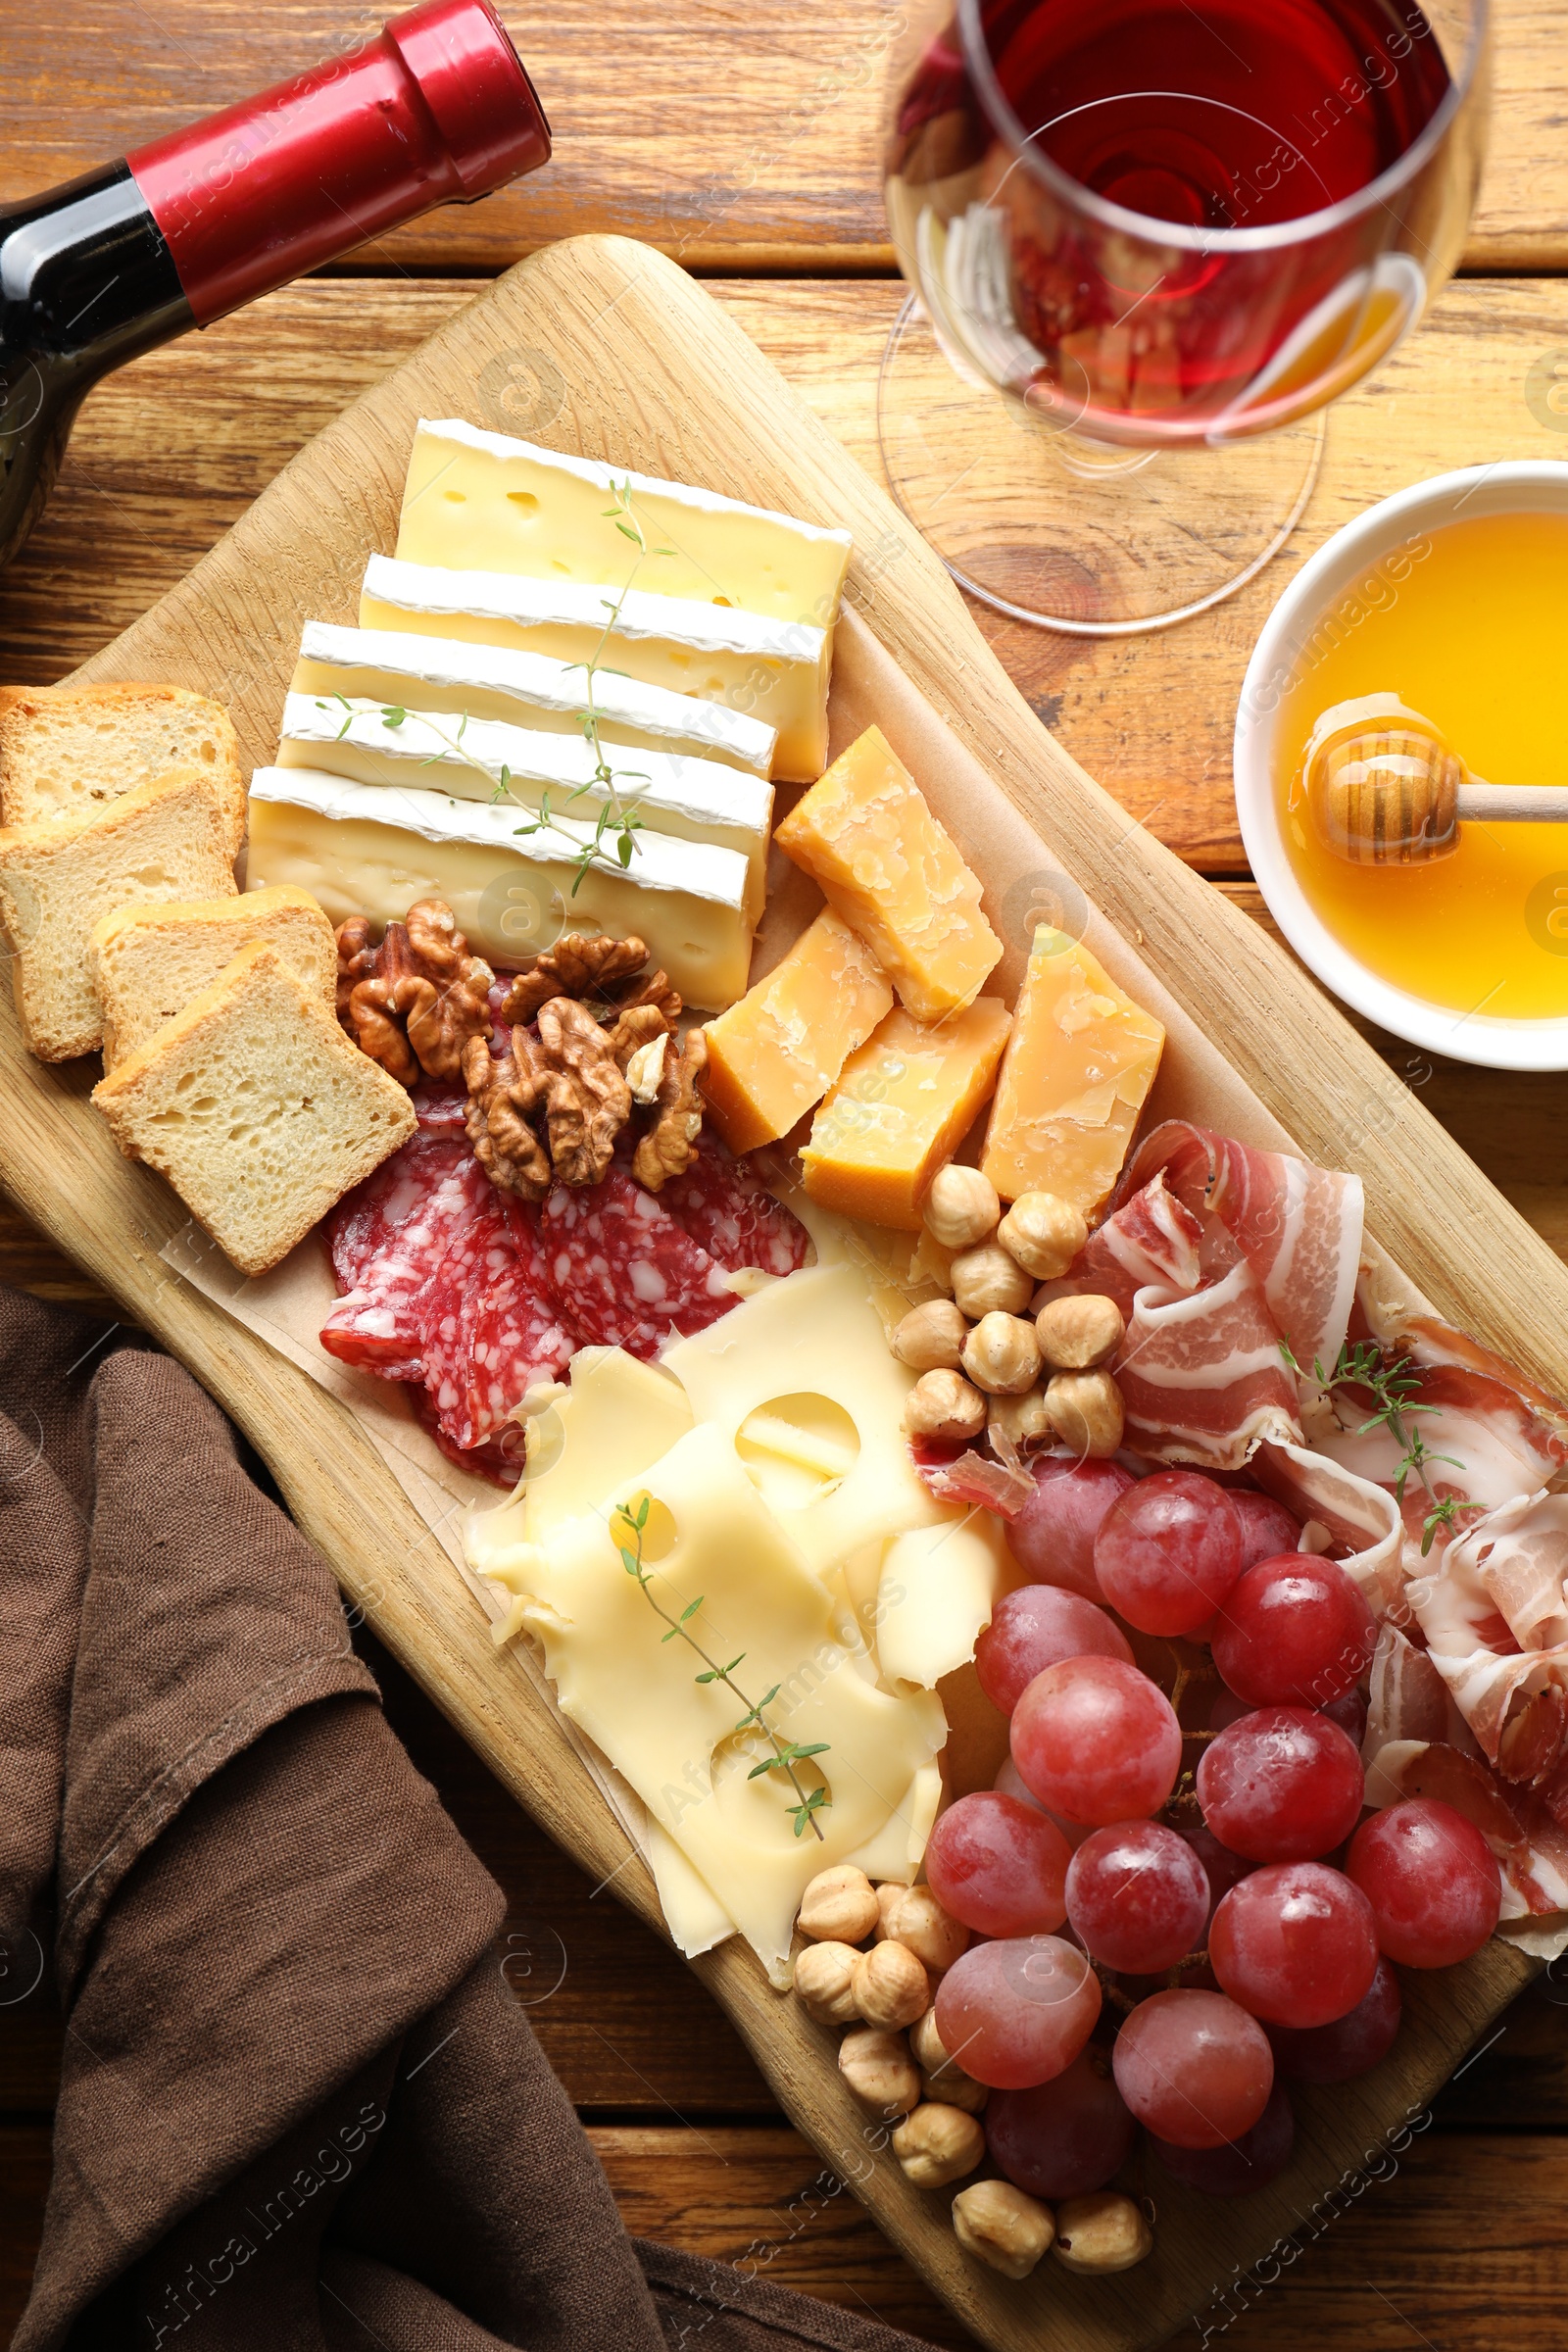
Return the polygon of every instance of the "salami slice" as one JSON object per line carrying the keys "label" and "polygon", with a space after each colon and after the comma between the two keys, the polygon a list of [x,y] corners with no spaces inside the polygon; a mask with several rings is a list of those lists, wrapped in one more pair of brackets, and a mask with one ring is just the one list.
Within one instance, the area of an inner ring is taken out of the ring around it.
{"label": "salami slice", "polygon": [[420,1135],[461,1140],[466,1137],[466,1095],[463,1090],[444,1087],[433,1081],[425,1081],[414,1089],[411,1098]]}
{"label": "salami slice", "polygon": [[465,1306],[464,1335],[468,1379],[462,1430],[449,1423],[462,1446],[484,1446],[507,1430],[512,1412],[532,1387],[564,1378],[579,1341],[553,1295],[546,1270],[537,1208],[513,1198],[502,1197],[511,1247],[505,1262],[498,1262],[488,1281],[471,1289]]}
{"label": "salami slice", "polygon": [[334,1269],[344,1292],[318,1335],[324,1348],[341,1359],[395,1380],[421,1380],[429,1316],[427,1293],[455,1240],[487,1209],[488,1180],[465,1145],[415,1137],[359,1191],[366,1196],[335,1228],[332,1239]]}
{"label": "salami slice", "polygon": [[671,1336],[691,1336],[739,1303],[726,1285],[726,1271],[674,1218],[622,1169],[614,1167],[599,1185],[579,1188],[555,1186],[540,1214],[549,1284],[566,1307],[581,1344],[619,1347],[649,1361]]}
{"label": "salami slice", "polygon": [[785,1205],[773,1198],[746,1160],[737,1158],[720,1139],[706,1130],[699,1137],[695,1156],[684,1173],[667,1181],[657,1197],[662,1208],[727,1272],[754,1267],[774,1275],[785,1275],[804,1265],[809,1239],[805,1228]]}

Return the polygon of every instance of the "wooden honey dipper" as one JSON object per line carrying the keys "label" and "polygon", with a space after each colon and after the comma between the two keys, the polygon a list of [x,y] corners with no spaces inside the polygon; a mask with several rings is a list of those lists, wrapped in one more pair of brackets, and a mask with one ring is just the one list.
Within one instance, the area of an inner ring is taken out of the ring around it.
{"label": "wooden honey dipper", "polygon": [[1314,826],[1326,847],[1347,861],[1368,864],[1418,863],[1445,857],[1458,848],[1458,821],[1568,822],[1568,788],[1490,785],[1474,778],[1432,721],[1384,694],[1337,705],[1320,716],[1306,750],[1305,796]]}

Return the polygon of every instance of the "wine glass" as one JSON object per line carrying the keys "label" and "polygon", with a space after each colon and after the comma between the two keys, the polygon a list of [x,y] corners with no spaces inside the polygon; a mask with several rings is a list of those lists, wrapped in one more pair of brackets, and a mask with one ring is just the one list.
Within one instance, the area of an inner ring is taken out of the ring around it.
{"label": "wine glass", "polygon": [[1476,197],[1487,126],[1488,0],[927,0],[894,54],[885,194],[892,234],[910,292],[891,334],[878,386],[882,458],[896,498],[963,586],[1004,613],[1076,635],[1126,635],[1168,626],[1234,594],[1281,548],[1306,505],[1322,456],[1325,407],[1391,354],[1457,263]]}

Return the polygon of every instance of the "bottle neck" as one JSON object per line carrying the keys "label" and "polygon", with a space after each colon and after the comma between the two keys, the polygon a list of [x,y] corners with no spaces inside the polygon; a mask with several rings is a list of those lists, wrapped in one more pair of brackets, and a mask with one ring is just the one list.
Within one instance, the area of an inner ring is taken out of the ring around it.
{"label": "bottle neck", "polygon": [[15,412],[27,405],[27,378],[49,375],[60,392],[78,380],[82,388],[102,372],[188,327],[194,318],[168,243],[125,161],[118,161],[35,198],[0,209],[0,365],[11,363],[0,433],[18,430],[25,419]]}

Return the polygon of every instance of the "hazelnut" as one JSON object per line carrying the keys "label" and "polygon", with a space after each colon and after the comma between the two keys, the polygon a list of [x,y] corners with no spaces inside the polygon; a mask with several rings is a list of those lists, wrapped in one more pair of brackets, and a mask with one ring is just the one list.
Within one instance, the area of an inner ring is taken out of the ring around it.
{"label": "hazelnut", "polygon": [[910,2030],[909,2040],[913,2057],[921,2072],[923,2097],[977,2113],[984,2108],[988,2094],[986,2087],[967,2075],[948,2053],[937,2028],[934,2003]]}
{"label": "hazelnut", "polygon": [[951,1967],[968,1945],[969,1931],[946,1912],[928,1886],[910,1886],[882,1912],[881,1935],[908,1949],[932,1974],[940,1974]]}
{"label": "hazelnut", "polygon": [[1004,1439],[1018,1450],[1054,1443],[1055,1434],[1047,1412],[1043,1391],[1036,1386],[1022,1395],[993,1396],[988,1400],[987,1425],[994,1438]]}
{"label": "hazelnut", "polygon": [[830,1939],[847,1944],[858,1943],[873,1931],[879,1916],[877,1897],[865,1873],[847,1863],[819,1873],[806,1886],[802,1899],[798,1923],[803,1934],[816,1940]]}
{"label": "hazelnut", "polygon": [[888,2120],[906,2115],[919,2102],[919,2077],[901,2034],[872,2029],[853,2032],[845,2036],[838,2054],[839,2070],[854,2096],[870,2111]]}
{"label": "hazelnut", "polygon": [[954,1258],[950,1269],[954,1296],[960,1312],[976,1321],[993,1310],[1020,1316],[1033,1296],[1034,1282],[998,1241],[965,1250]]}
{"label": "hazelnut", "polygon": [[892,2132],[893,2151],[906,2178],[917,2187],[940,2188],[973,2171],[985,2155],[985,2133],[975,2118],[953,2106],[934,2102],[921,2104]]}
{"label": "hazelnut", "polygon": [[904,1426],[909,1437],[922,1436],[962,1443],[976,1438],[986,1425],[986,1398],[955,1370],[941,1369],[924,1373],[910,1391],[906,1405]]}
{"label": "hazelnut", "polygon": [[858,2016],[854,1993],[855,1963],[862,1956],[852,1946],[840,1941],[822,1941],[809,1945],[798,1955],[794,1967],[794,1988],[810,2017],[822,2025],[840,2025],[854,2022]]}
{"label": "hazelnut", "polygon": [[1019,1394],[1033,1387],[1041,1371],[1041,1354],[1032,1324],[1017,1316],[994,1311],[985,1314],[968,1334],[962,1348],[962,1368],[973,1384],[991,1396]]}
{"label": "hazelnut", "polygon": [[1050,1193],[1036,1191],[1020,1195],[998,1227],[998,1240],[1021,1265],[1040,1281],[1053,1280],[1065,1273],[1087,1241],[1088,1226],[1080,1211],[1071,1203]]}
{"label": "hazelnut", "polygon": [[1080,1456],[1104,1457],[1113,1455],[1122,1443],[1124,1419],[1120,1394],[1112,1377],[1102,1368],[1085,1371],[1065,1371],[1054,1374],[1046,1391],[1046,1411],[1060,1441]]}
{"label": "hazelnut", "polygon": [[1152,2247],[1152,2233],[1143,2210],[1131,2197],[1113,2190],[1102,2190],[1067,2199],[1057,2207],[1054,2253],[1071,2272],[1106,2275],[1128,2269],[1147,2257]]}
{"label": "hazelnut", "polygon": [[944,1298],[921,1304],[905,1315],[892,1336],[892,1351],[902,1362],[918,1371],[958,1368],[969,1327],[953,1300]]}
{"label": "hazelnut", "polygon": [[1029,2276],[1054,2239],[1055,2226],[1051,2209],[1010,2182],[993,2179],[972,2183],[956,2195],[952,2208],[955,2232],[964,2250],[1014,2281]]}
{"label": "hazelnut", "polygon": [[858,1953],[853,1982],[856,2009],[868,2026],[894,2033],[913,2023],[930,2003],[930,1983],[925,1969],[915,1954],[903,1943],[892,1939],[876,1944],[869,1953]]}
{"label": "hazelnut", "polygon": [[924,1222],[934,1239],[950,1249],[967,1249],[991,1236],[1001,1216],[1001,1200],[992,1183],[976,1168],[950,1163],[938,1171],[929,1188],[923,1209]]}
{"label": "hazelnut", "polygon": [[1040,1309],[1034,1324],[1044,1362],[1055,1370],[1085,1370],[1106,1361],[1120,1345],[1125,1330],[1124,1319],[1114,1301],[1105,1296],[1086,1295],[1053,1299]]}
{"label": "hazelnut", "polygon": [[937,2027],[934,2001],[909,2030],[909,2045],[916,2063],[922,2072],[934,2072],[947,2063],[948,2053]]}
{"label": "hazelnut", "polygon": [[875,1891],[877,1897],[879,1917],[875,1934],[878,1942],[887,1938],[887,1918],[909,1889],[908,1884],[904,1882],[884,1882],[877,1885]]}

